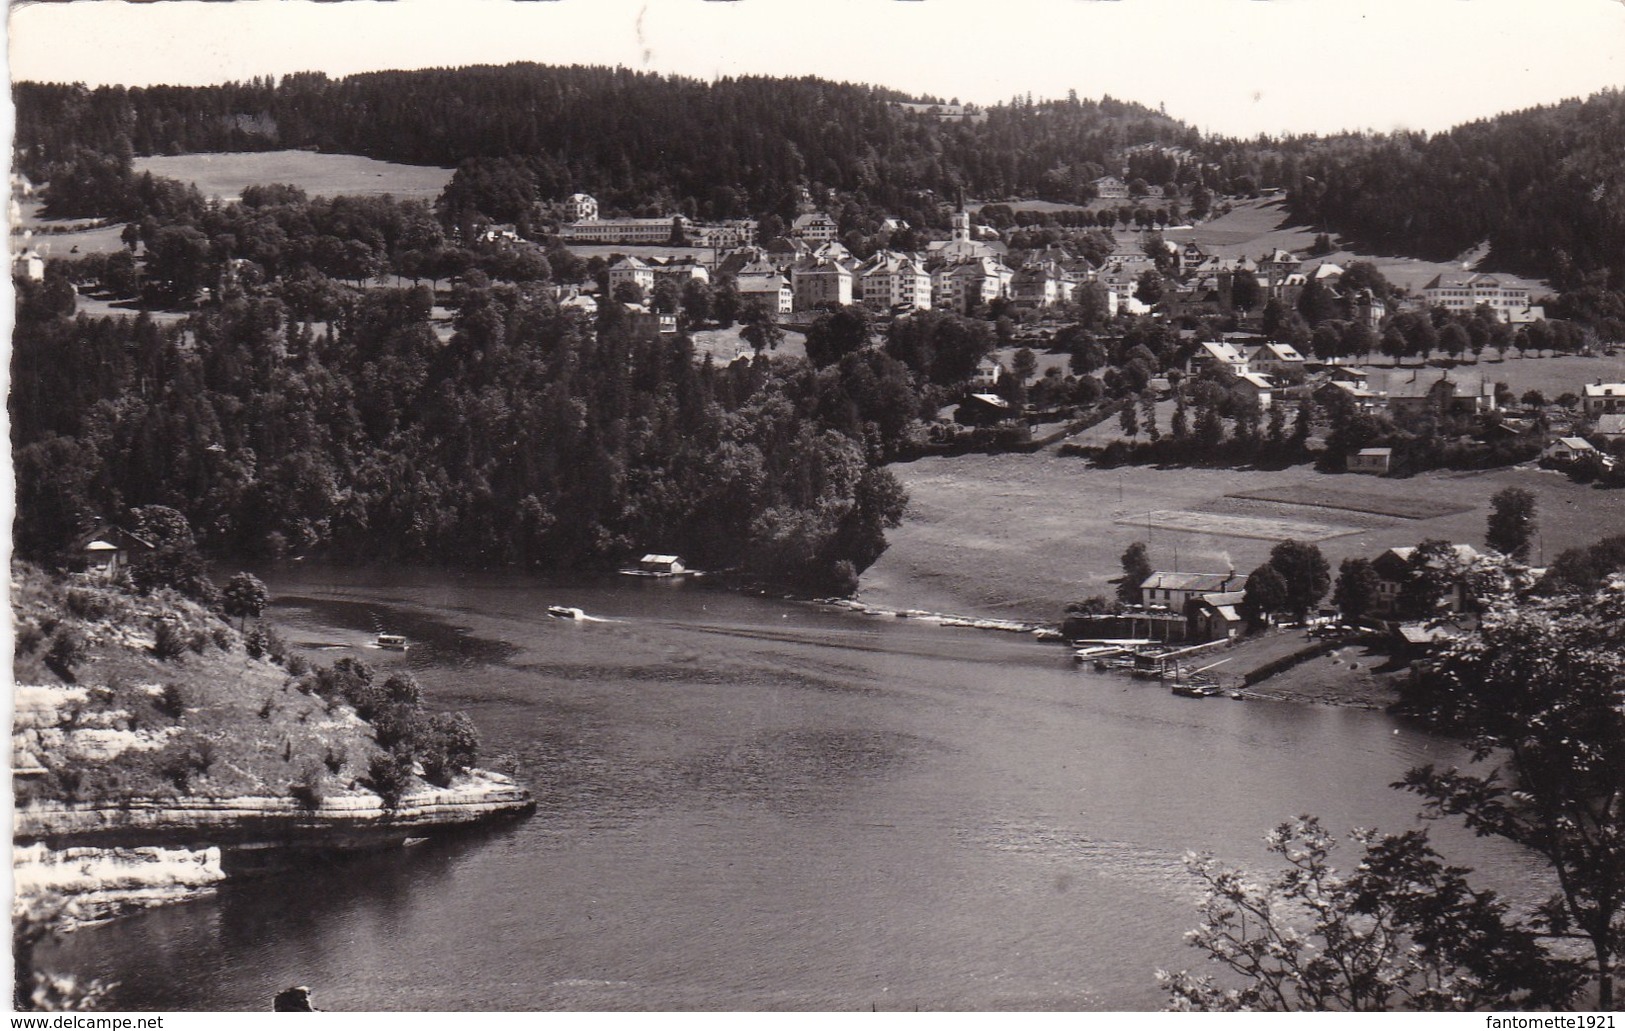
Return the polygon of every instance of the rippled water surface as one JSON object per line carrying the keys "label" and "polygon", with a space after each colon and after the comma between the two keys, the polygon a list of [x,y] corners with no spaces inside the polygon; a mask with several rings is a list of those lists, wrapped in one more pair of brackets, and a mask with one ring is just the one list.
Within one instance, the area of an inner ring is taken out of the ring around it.
{"label": "rippled water surface", "polygon": [[[121,983],[113,1005],[123,1008],[265,1009],[276,989],[304,982],[328,1009],[1160,1009],[1153,970],[1199,963],[1180,937],[1195,921],[1195,892],[1181,860],[1185,850],[1210,850],[1235,863],[1264,864],[1260,835],[1300,811],[1320,814],[1333,827],[1413,824],[1414,800],[1387,787],[1409,764],[1458,758],[1458,750],[1380,714],[1285,704],[1175,698],[1156,686],[1075,669],[1063,649],[1016,635],[955,629],[626,577],[568,581],[415,572],[366,574],[315,569],[266,575],[285,634],[320,663],[346,655],[413,669],[434,706],[469,709],[481,730],[487,763],[525,780],[540,802],[534,818],[476,834],[224,889],[217,896],[73,934],[58,962]],[[1434,833],[1452,859],[1479,867],[1491,884],[1527,895],[1536,869],[1523,857],[1449,826]],[[414,644],[403,656],[369,646],[377,632],[405,633]],[[548,604],[580,606],[596,621],[550,620]]]}

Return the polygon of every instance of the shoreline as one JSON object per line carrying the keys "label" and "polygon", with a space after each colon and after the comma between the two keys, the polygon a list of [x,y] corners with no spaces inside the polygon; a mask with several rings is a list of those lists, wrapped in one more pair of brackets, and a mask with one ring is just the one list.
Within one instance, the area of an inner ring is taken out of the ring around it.
{"label": "shoreline", "polygon": [[377,794],[359,793],[330,797],[311,810],[285,797],[128,799],[106,804],[53,803],[20,807],[15,811],[13,881],[19,901],[59,896],[69,904],[68,927],[85,926],[151,908],[207,896],[223,883],[273,872],[298,855],[380,851],[530,815],[537,805],[529,792],[505,775],[474,769],[449,789],[431,788],[406,796],[395,809],[386,809]]}

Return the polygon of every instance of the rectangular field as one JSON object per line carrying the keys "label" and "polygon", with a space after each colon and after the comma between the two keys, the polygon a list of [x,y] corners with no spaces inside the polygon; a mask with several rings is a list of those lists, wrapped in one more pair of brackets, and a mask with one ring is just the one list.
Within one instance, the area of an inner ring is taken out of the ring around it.
{"label": "rectangular field", "polygon": [[1144,514],[1125,517],[1115,520],[1119,525],[1138,526],[1216,536],[1275,541],[1292,539],[1309,542],[1314,542],[1361,532],[1358,528],[1324,523],[1311,523],[1260,517],[1227,515],[1179,510],[1155,510]]}
{"label": "rectangular field", "polygon": [[1347,511],[1409,519],[1429,519],[1468,511],[1473,507],[1454,500],[1409,496],[1376,496],[1360,491],[1308,484],[1286,484],[1275,487],[1229,493],[1225,497]]}
{"label": "rectangular field", "polygon": [[227,203],[238,199],[247,185],[291,184],[302,189],[310,196],[379,196],[387,193],[398,199],[435,200],[450,180],[453,170],[380,161],[355,155],[286,150],[243,153],[205,153],[135,158],[135,170],[195,184],[204,197],[218,196]]}

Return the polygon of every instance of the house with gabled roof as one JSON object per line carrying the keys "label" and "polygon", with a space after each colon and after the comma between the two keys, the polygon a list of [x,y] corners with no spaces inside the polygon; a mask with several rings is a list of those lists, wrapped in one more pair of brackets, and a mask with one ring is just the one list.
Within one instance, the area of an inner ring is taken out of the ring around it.
{"label": "house with gabled roof", "polygon": [[1119,177],[1108,175],[1093,180],[1091,184],[1094,188],[1096,197],[1101,200],[1120,200],[1129,198],[1129,184]]}
{"label": "house with gabled roof", "polygon": [[[1278,296],[1289,277],[1297,273],[1302,261],[1290,251],[1277,249],[1262,257],[1257,264],[1264,281],[1264,285],[1269,296]],[[1301,288],[1302,280],[1297,285]]]}
{"label": "house with gabled roof", "polygon": [[790,235],[801,239],[822,243],[836,240],[839,234],[838,223],[825,212],[815,212],[796,216],[790,228]]}
{"label": "house with gabled roof", "polygon": [[1389,380],[1387,392],[1387,409],[1396,414],[1472,415],[1492,411],[1495,406],[1494,385],[1481,375],[1473,377],[1442,370],[1437,378],[1427,378],[1414,370],[1408,380]]}
{"label": "house with gabled roof", "polygon": [[792,237],[780,236],[766,242],[760,247],[767,259],[773,262],[782,269],[801,258],[811,255],[811,246],[805,241]]}
{"label": "house with gabled roof", "polygon": [[646,297],[652,291],[656,275],[652,267],[635,256],[623,257],[608,269],[608,279],[609,293],[613,297],[616,287],[623,283],[635,283]]}
{"label": "house with gabled roof", "polygon": [[100,526],[80,538],[78,550],[85,564],[85,574],[95,579],[114,580],[127,570],[134,558],[155,551],[155,543],[142,536],[109,523]]}
{"label": "house with gabled roof", "polygon": [[1188,602],[1186,610],[1188,628],[1187,639],[1197,641],[1214,641],[1234,638],[1245,628],[1245,621],[1239,612],[1246,592],[1238,590],[1203,594]]}
{"label": "house with gabled roof", "polygon": [[1273,385],[1268,377],[1252,372],[1241,373],[1237,378],[1236,389],[1250,396],[1258,405],[1260,409],[1266,410],[1272,406],[1273,400]]}
{"label": "house with gabled roof", "polygon": [[1250,371],[1272,376],[1293,370],[1304,370],[1306,358],[1289,343],[1266,342],[1258,345],[1247,353],[1247,364]]}
{"label": "house with gabled roof", "polygon": [[[1414,574],[1411,558],[1418,550],[1414,547],[1389,548],[1371,562],[1377,579],[1377,590],[1373,608],[1374,615],[1389,615],[1395,612],[1402,589]],[[1440,610],[1459,612],[1465,608],[1467,600],[1462,574],[1480,563],[1485,557],[1469,544],[1455,544],[1450,546],[1450,554],[1442,561],[1453,575],[1449,590],[1438,605]]]}
{"label": "house with gabled roof", "polygon": [[760,262],[745,266],[735,277],[737,291],[742,301],[759,304],[768,311],[786,315],[794,310],[792,289],[789,282],[768,263]]}
{"label": "house with gabled roof", "polygon": [[1599,379],[1596,383],[1588,383],[1583,387],[1582,405],[1585,416],[1590,420],[1604,414],[1625,413],[1625,383],[1610,383]]}
{"label": "house with gabled roof", "polygon": [[1244,592],[1248,578],[1247,574],[1237,574],[1233,570],[1223,574],[1170,571],[1154,572],[1140,583],[1141,604],[1147,607],[1164,607],[1177,612],[1185,612],[1189,602],[1207,594]]}
{"label": "house with gabled roof", "polygon": [[808,257],[791,265],[791,284],[794,310],[805,311],[823,307],[851,305],[854,298],[854,277],[852,271],[839,261],[823,258]]}
{"label": "house with gabled roof", "polygon": [[1562,465],[1566,465],[1598,453],[1596,448],[1583,437],[1576,436],[1558,437],[1550,443],[1543,452],[1543,459]]}
{"label": "house with gabled roof", "polygon": [[1596,421],[1595,434],[1600,437],[1609,445],[1625,438],[1625,413],[1611,413],[1599,416]]}
{"label": "house with gabled roof", "polygon": [[1008,296],[1014,272],[997,257],[990,256],[938,266],[932,273],[933,306],[963,313],[1001,297]]}
{"label": "house with gabled roof", "polygon": [[1228,343],[1221,341],[1206,341],[1199,344],[1188,364],[1187,372],[1194,374],[1205,368],[1225,368],[1238,377],[1250,371],[1248,359],[1240,350]]}
{"label": "house with gabled roof", "polygon": [[931,278],[911,255],[888,251],[880,251],[858,267],[855,280],[864,303],[883,310],[923,310],[932,307]]}

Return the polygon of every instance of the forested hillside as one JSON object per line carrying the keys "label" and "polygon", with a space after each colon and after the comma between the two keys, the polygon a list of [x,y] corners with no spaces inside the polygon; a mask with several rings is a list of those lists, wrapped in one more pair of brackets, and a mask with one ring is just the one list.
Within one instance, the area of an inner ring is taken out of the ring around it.
{"label": "forested hillside", "polygon": [[1625,96],[1616,90],[1589,98],[1474,122],[1430,138],[1420,133],[1378,137],[1346,136],[1306,143],[1288,186],[1292,213],[1306,223],[1328,226],[1376,251],[1445,260],[1488,239],[1491,245],[1489,267],[1549,277],[1560,290],[1571,290],[1587,285],[1625,287]]}
{"label": "forested hillside", "polygon": [[[857,204],[930,227],[944,218],[939,202],[963,190],[972,197],[1087,201],[1093,178],[1123,173],[1184,192],[1249,193],[1271,186],[1287,190],[1295,216],[1379,252],[1447,259],[1488,239],[1494,267],[1550,278],[1563,289],[1580,288],[1597,271],[1625,284],[1625,97],[1616,92],[1472,123],[1430,138],[1424,132],[1243,141],[1202,136],[1195,128],[1138,105],[1116,101],[1014,99],[986,110],[984,119],[944,122],[897,108],[901,95],[881,88],[804,78],[733,77],[712,82],[602,67],[510,66],[369,73],[336,79],[313,73],[208,87],[101,88],[23,83],[16,87],[18,164],[32,176],[56,182],[102,178],[129,155],[309,147],[449,168],[473,158],[521,158],[542,201],[588,190],[610,211],[689,214],[709,218],[792,214],[797,187],[807,186],[818,203]],[[110,214],[88,208],[94,191],[69,188],[52,199],[61,214]]]}
{"label": "forested hillside", "polygon": [[904,365],[873,351],[816,375],[806,365],[740,362],[724,368],[696,362],[691,347],[638,329],[611,303],[596,327],[560,313],[545,296],[510,285],[458,288],[459,331],[444,345],[429,328],[429,289],[373,290],[350,300],[332,331],[316,335],[278,300],[242,295],[191,317],[188,340],[149,321],[70,319],[29,300],[21,310],[14,343],[10,405],[18,495],[17,552],[28,557],[68,560],[76,533],[138,505],[163,503],[182,512],[205,548],[218,555],[267,556],[312,550],[348,560],[391,559],[549,568],[610,565],[649,550],[680,552],[701,566],[728,567],[813,590],[847,589],[884,546],[883,529],[898,524],[905,498],[891,474],[875,466],[885,453],[884,426],[898,433],[916,403]]}
{"label": "forested hillside", "polygon": [[607,208],[684,212],[713,219],[792,211],[795,187],[852,193],[905,218],[938,221],[935,203],[962,188],[975,197],[1039,193],[1049,172],[1080,183],[1115,169],[1123,146],[1141,143],[1195,144],[1195,130],[1140,106],[1113,101],[1022,103],[994,108],[983,123],[946,124],[895,107],[902,95],[881,89],[812,79],[738,78],[711,82],[608,68],[517,66],[363,74],[338,80],[315,73],[204,88],[97,89],[24,83],[17,86],[19,165],[33,176],[51,180],[86,150],[108,155],[312,147],[410,163],[454,166],[468,158],[521,156],[531,168],[539,197],[555,200],[577,190],[591,191]]}

